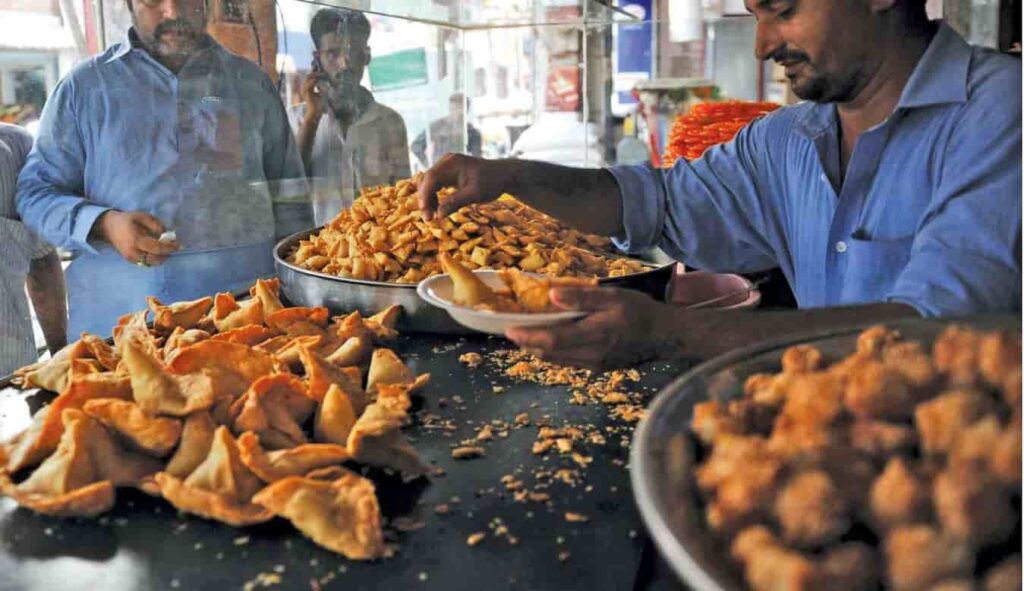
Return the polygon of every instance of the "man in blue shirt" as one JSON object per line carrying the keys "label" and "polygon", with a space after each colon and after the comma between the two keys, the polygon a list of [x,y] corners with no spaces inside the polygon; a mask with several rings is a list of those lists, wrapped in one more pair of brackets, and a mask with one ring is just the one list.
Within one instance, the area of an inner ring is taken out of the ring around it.
{"label": "man in blue shirt", "polygon": [[[17,209],[24,222],[49,242],[74,252],[75,258],[66,271],[69,295],[69,332],[108,334],[119,315],[144,307],[147,294],[168,301],[191,299],[218,292],[242,290],[257,277],[273,274],[272,248],[275,236],[273,180],[305,177],[286,115],[273,84],[257,66],[228,52],[205,34],[206,12],[204,0],[130,0],[133,24],[127,39],[75,68],[60,82],[44,108],[39,136],[18,181]],[[172,229],[177,239],[159,238]]]}
{"label": "man in blue shirt", "polygon": [[[507,336],[526,349],[556,361],[588,366],[621,365],[655,357],[714,354],[770,336],[916,315],[947,316],[1020,311],[1021,290],[1021,61],[969,45],[945,24],[927,21],[923,0],[745,0],[757,20],[756,54],[784,65],[795,94],[809,102],[782,109],[747,126],[731,143],[713,148],[696,162],[679,161],[670,171],[632,165],[592,171],[524,161],[488,161],[451,155],[426,174],[420,185],[421,206],[427,216],[507,192],[582,229],[613,237],[621,248],[635,252],[656,245],[690,265],[713,271],[751,272],[781,265],[803,309],[796,312],[740,314],[678,309],[623,290],[556,290],[551,296],[567,308],[593,312],[576,323],[545,330],[510,330]],[[438,209],[436,188],[454,184],[457,192]]]}

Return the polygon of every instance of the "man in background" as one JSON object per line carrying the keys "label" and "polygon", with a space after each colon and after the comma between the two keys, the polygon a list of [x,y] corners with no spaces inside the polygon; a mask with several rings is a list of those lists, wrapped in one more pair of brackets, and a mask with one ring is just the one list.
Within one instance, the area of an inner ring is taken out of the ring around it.
{"label": "man in background", "polygon": [[429,168],[447,153],[463,153],[479,157],[482,152],[482,141],[480,132],[470,122],[467,126],[466,119],[470,104],[463,93],[454,93],[449,99],[449,115],[432,122],[429,126],[429,142],[426,129],[419,134],[410,148],[425,168]]}
{"label": "man in background", "polygon": [[307,175],[314,177],[313,184],[316,222],[320,224],[332,218],[358,195],[361,188],[385,184],[410,176],[406,126],[400,114],[376,101],[370,91],[360,84],[371,57],[369,45],[370,23],[361,12],[343,9],[325,9],[318,10],[311,21],[310,30],[314,46],[313,67],[303,86],[303,102],[292,108],[289,115]]}
{"label": "man in background", "polygon": [[272,252],[275,236],[274,196],[269,181],[304,177],[285,111],[274,85],[258,66],[225,50],[205,33],[207,14],[205,0],[128,0],[133,22],[126,39],[76,67],[58,85],[45,106],[38,139],[19,178],[17,205],[24,223],[52,243],[75,253],[67,272],[71,331],[107,335],[119,316],[145,306],[146,296],[153,295],[164,301],[189,300],[222,291],[236,292],[247,288],[256,278],[274,274]]}
{"label": "man in background", "polygon": [[38,358],[26,287],[41,326],[49,351],[53,354],[66,344],[66,309],[64,276],[57,253],[52,247],[41,241],[20,222],[15,209],[16,179],[32,146],[32,138],[24,129],[10,124],[0,123],[0,243],[4,246],[0,261],[0,376],[8,375],[17,368],[36,362]]}

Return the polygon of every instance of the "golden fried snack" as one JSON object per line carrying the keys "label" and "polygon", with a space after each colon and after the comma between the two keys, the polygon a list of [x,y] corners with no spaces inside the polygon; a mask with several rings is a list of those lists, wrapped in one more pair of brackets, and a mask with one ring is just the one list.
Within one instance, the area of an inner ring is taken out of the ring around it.
{"label": "golden fried snack", "polygon": [[37,412],[28,428],[4,445],[7,462],[6,470],[12,473],[39,463],[56,449],[64,430],[62,414],[65,409],[79,409],[89,400],[110,398],[122,400],[132,400],[132,391],[129,379],[115,374],[101,373],[73,377],[67,388],[45,408]]}
{"label": "golden fried snack", "polygon": [[444,270],[452,279],[452,301],[457,304],[468,307],[489,306],[494,307],[498,302],[498,297],[494,290],[476,276],[473,272],[457,262],[448,254],[442,253],[438,257]]}
{"label": "golden fried snack", "polygon": [[905,382],[914,388],[919,389],[929,387],[937,377],[938,373],[930,356],[923,350],[918,342],[898,342],[886,346],[882,354],[882,361],[885,366],[901,374]]}
{"label": "golden fried snack", "polygon": [[103,339],[88,333],[82,333],[80,337],[80,342],[84,343],[90,357],[98,362],[102,369],[106,371],[113,371],[117,369],[120,359],[114,348]]}
{"label": "golden fried snack", "polygon": [[406,392],[406,400],[396,405],[386,397],[380,397],[377,402],[370,404],[360,416],[352,428],[347,441],[347,448],[352,458],[358,461],[374,465],[390,467],[402,473],[405,479],[429,473],[429,466],[425,464],[409,441],[399,430],[408,420],[408,400]]}
{"label": "golden fried snack", "polygon": [[374,335],[380,341],[393,339],[398,336],[398,332],[395,328],[402,313],[402,307],[399,305],[392,305],[387,308],[370,317],[364,321],[365,325]]}
{"label": "golden fried snack", "polygon": [[784,540],[789,544],[801,547],[818,547],[835,540],[849,529],[851,521],[845,501],[839,494],[828,474],[819,470],[800,473],[791,478],[779,491],[774,502],[774,514],[781,526]]}
{"label": "golden fried snack", "polygon": [[271,356],[240,343],[208,339],[180,350],[167,366],[168,371],[180,375],[201,373],[210,377],[218,398],[235,398],[243,393],[260,377],[280,372],[285,368]]}
{"label": "golden fried snack", "polygon": [[849,436],[851,445],[857,449],[878,459],[883,459],[898,454],[909,453],[917,443],[917,434],[913,428],[904,424],[873,420],[866,420],[860,419],[854,421],[849,427]]}
{"label": "golden fried snack", "polygon": [[917,406],[914,415],[915,424],[919,434],[922,451],[934,454],[947,452],[962,432],[972,424],[994,410],[991,400],[979,391],[971,389],[960,389],[950,391]]}
{"label": "golden fried snack", "polygon": [[256,283],[251,287],[249,292],[251,297],[260,301],[262,312],[267,316],[285,308],[279,297],[280,285],[280,280],[276,277],[268,280],[257,279]]}
{"label": "golden fried snack", "polygon": [[529,313],[538,313],[549,312],[557,310],[551,301],[549,296],[551,288],[564,287],[594,287],[598,285],[597,278],[552,277],[535,277],[515,269],[507,269],[499,272],[499,276],[512,292],[516,303]]}
{"label": "golden fried snack", "polygon": [[873,524],[880,530],[886,530],[905,525],[925,522],[929,515],[930,498],[927,483],[914,473],[902,458],[896,457],[887,462],[885,469],[871,485],[870,496],[870,506]]}
{"label": "golden fried snack", "polygon": [[67,387],[72,360],[89,356],[90,354],[87,344],[80,340],[66,346],[59,351],[49,360],[21,368],[14,372],[14,378],[23,388],[39,388],[53,392],[60,393]]}
{"label": "golden fried snack", "polygon": [[143,410],[135,403],[114,399],[97,399],[87,401],[82,407],[86,414],[97,419],[117,433],[134,448],[142,452],[159,457],[168,455],[178,443],[183,428],[181,420],[153,416]]}
{"label": "golden fried snack", "polygon": [[1022,586],[1022,575],[1021,558],[1020,554],[1015,554],[1006,558],[1001,562],[987,571],[984,576],[983,585],[983,591],[1019,591]]}
{"label": "golden fried snack", "polygon": [[241,460],[251,471],[264,481],[270,483],[291,476],[301,476],[312,470],[338,465],[350,458],[345,446],[330,444],[303,444],[275,451],[266,451],[260,446],[259,439],[253,431],[241,434],[237,442]]}
{"label": "golden fried snack", "polygon": [[205,297],[189,302],[180,302],[169,305],[165,305],[156,298],[151,296],[147,298],[148,307],[153,315],[153,328],[163,334],[167,334],[179,327],[185,330],[196,328],[213,307],[214,301],[212,297]]}
{"label": "golden fried snack", "polygon": [[268,486],[255,497],[254,501],[275,514],[288,520],[318,545],[342,554],[351,560],[370,560],[387,556],[389,552],[384,544],[380,513],[372,482],[349,471],[344,471],[341,477],[329,482],[296,476],[281,479]]}
{"label": "golden fried snack", "polygon": [[301,241],[287,261],[307,269],[353,279],[402,283],[415,283],[441,272],[439,254],[446,254],[470,269],[486,267],[495,269],[514,268],[550,276],[585,276],[614,277],[642,271],[645,265],[635,260],[600,256],[587,251],[609,249],[609,239],[580,233],[506,195],[494,202],[466,207],[445,218],[425,222],[420,214],[413,179],[405,179],[393,186],[369,188],[345,210],[319,232]]}
{"label": "golden fried snack", "polygon": [[317,402],[321,402],[332,384],[336,384],[349,394],[357,413],[362,413],[369,402],[369,397],[361,386],[362,380],[361,372],[358,367],[339,368],[308,348],[301,348],[300,353],[300,358],[305,369],[307,385],[307,394]]}
{"label": "golden fried snack", "polygon": [[[233,329],[210,336],[210,340],[223,341],[245,345],[251,347],[255,347],[260,344],[263,343],[279,334],[276,330],[260,325],[253,324]],[[187,344],[195,344],[197,341]]]}
{"label": "golden fried snack", "polygon": [[219,333],[253,324],[263,324],[264,314],[261,300],[257,298],[251,299],[240,305],[230,293],[218,293],[214,298],[214,305],[209,314],[209,318],[213,323]]}
{"label": "golden fried snack", "polygon": [[173,456],[169,460],[164,471],[172,476],[181,479],[185,478],[195,470],[209,454],[213,441],[216,426],[208,411],[199,411],[190,414],[185,418],[179,444]]}
{"label": "golden fried snack", "polygon": [[951,385],[958,386],[973,386],[978,380],[980,373],[979,354],[979,348],[981,337],[979,333],[968,328],[954,325],[944,330],[936,340],[933,346],[933,356],[937,368],[948,376]]}
{"label": "golden fried snack", "polygon": [[875,325],[865,330],[857,337],[856,348],[857,353],[864,355],[869,355],[876,358],[882,355],[884,349],[896,343],[900,338],[899,332],[882,325]]}
{"label": "golden fried snack", "polygon": [[165,341],[161,352],[164,362],[168,362],[174,358],[179,350],[183,348],[207,339],[211,338],[211,334],[203,330],[197,329],[184,330],[179,327],[172,331]]}
{"label": "golden fried snack", "polygon": [[[133,338],[123,342],[123,362],[129,374],[133,398],[140,407],[150,413],[177,416],[184,416],[198,410],[203,410],[211,407],[217,395],[214,382],[206,372],[186,373],[173,373],[142,347]],[[187,351],[210,341],[204,341],[181,351],[174,361],[176,361]]]}
{"label": "golden fried snack", "polygon": [[292,374],[282,373],[262,377],[256,380],[245,393],[232,404],[230,413],[233,418],[233,431],[237,433],[254,432],[263,446],[272,449],[284,449],[307,443],[308,439],[301,426],[315,411],[316,403],[307,393],[305,383],[298,377]]}
{"label": "golden fried snack", "polygon": [[969,577],[974,567],[974,555],[968,545],[949,534],[940,532],[927,525],[913,525],[896,528],[885,537],[884,550],[888,563],[888,584],[896,591],[914,591],[927,588],[931,585],[948,578]]}
{"label": "golden fried snack", "polygon": [[743,565],[747,582],[754,591],[766,591],[787,590],[798,591],[815,589],[817,571],[813,563],[804,556],[781,545],[769,531],[761,526],[755,526],[740,532],[734,540],[731,552]]}
{"label": "golden fried snack", "polygon": [[819,369],[823,360],[821,352],[815,347],[811,345],[799,345],[787,348],[784,352],[781,361],[782,365],[782,373],[789,374],[808,373]]}
{"label": "golden fried snack", "polygon": [[870,360],[850,370],[844,396],[844,404],[857,417],[896,420],[908,418],[913,414],[917,400],[912,389],[900,372],[879,361]]}
{"label": "golden fried snack", "polygon": [[317,409],[314,425],[314,440],[324,443],[334,443],[340,445],[347,445],[348,437],[357,420],[357,416],[351,396],[343,391],[337,384],[331,384],[323,400]]}
{"label": "golden fried snack", "polygon": [[933,484],[933,493],[935,513],[943,529],[978,548],[1003,542],[1013,530],[1015,518],[1020,519],[1014,511],[1007,491],[998,485],[990,475],[976,466],[963,465],[948,468],[937,475]]}
{"label": "golden fried snack", "polygon": [[368,339],[362,337],[352,336],[326,357],[326,361],[340,367],[353,366],[363,364],[372,353],[372,347]]}
{"label": "golden fried snack", "polygon": [[179,510],[236,526],[250,525],[267,521],[272,517],[272,513],[263,507],[250,502],[254,494],[263,487],[263,482],[242,463],[237,444],[226,427],[221,426],[216,429],[209,453],[202,463],[186,478],[182,480],[165,472],[158,473],[154,478],[161,495]]}
{"label": "golden fried snack", "polygon": [[265,314],[264,322],[271,328],[283,333],[294,336],[313,335],[326,336],[329,313],[326,307],[292,307],[278,310],[270,314]]}
{"label": "golden fried snack", "polygon": [[815,588],[833,591],[873,591],[878,589],[881,579],[878,556],[873,548],[864,543],[846,542],[830,548],[817,566],[817,583]]}

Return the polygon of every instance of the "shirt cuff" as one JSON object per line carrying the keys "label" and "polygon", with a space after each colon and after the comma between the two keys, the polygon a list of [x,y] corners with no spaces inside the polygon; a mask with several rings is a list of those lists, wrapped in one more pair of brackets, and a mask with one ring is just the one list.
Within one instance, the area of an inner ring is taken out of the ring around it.
{"label": "shirt cuff", "polygon": [[622,215],[623,233],[612,237],[613,242],[620,250],[631,253],[644,251],[660,244],[662,238],[666,208],[663,188],[660,182],[662,172],[653,170],[649,165],[622,165],[606,169],[615,179],[619,187],[622,204]]}
{"label": "shirt cuff", "polygon": [[95,205],[83,205],[75,214],[71,236],[71,243],[75,249],[84,251],[91,254],[98,254],[97,249],[89,243],[88,239],[91,231],[97,219],[104,213],[111,210],[113,208]]}

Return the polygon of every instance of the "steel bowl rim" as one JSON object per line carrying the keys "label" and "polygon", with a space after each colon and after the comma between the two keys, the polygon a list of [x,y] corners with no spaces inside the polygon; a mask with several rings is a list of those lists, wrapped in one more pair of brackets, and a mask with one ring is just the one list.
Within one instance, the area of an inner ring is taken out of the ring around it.
{"label": "steel bowl rim", "polygon": [[[299,240],[307,238],[323,229],[324,225],[293,233],[283,238],[276,243],[273,250],[273,255],[275,263],[301,274],[342,283],[360,284],[370,287],[382,287],[415,290],[419,282],[415,283],[398,283],[375,281],[341,277],[303,268],[288,262],[282,254],[283,249]],[[678,261],[673,261],[655,265],[650,269],[637,273],[622,276],[598,278],[598,284],[626,279],[639,279],[660,272],[665,272],[665,269],[674,266]]]}

